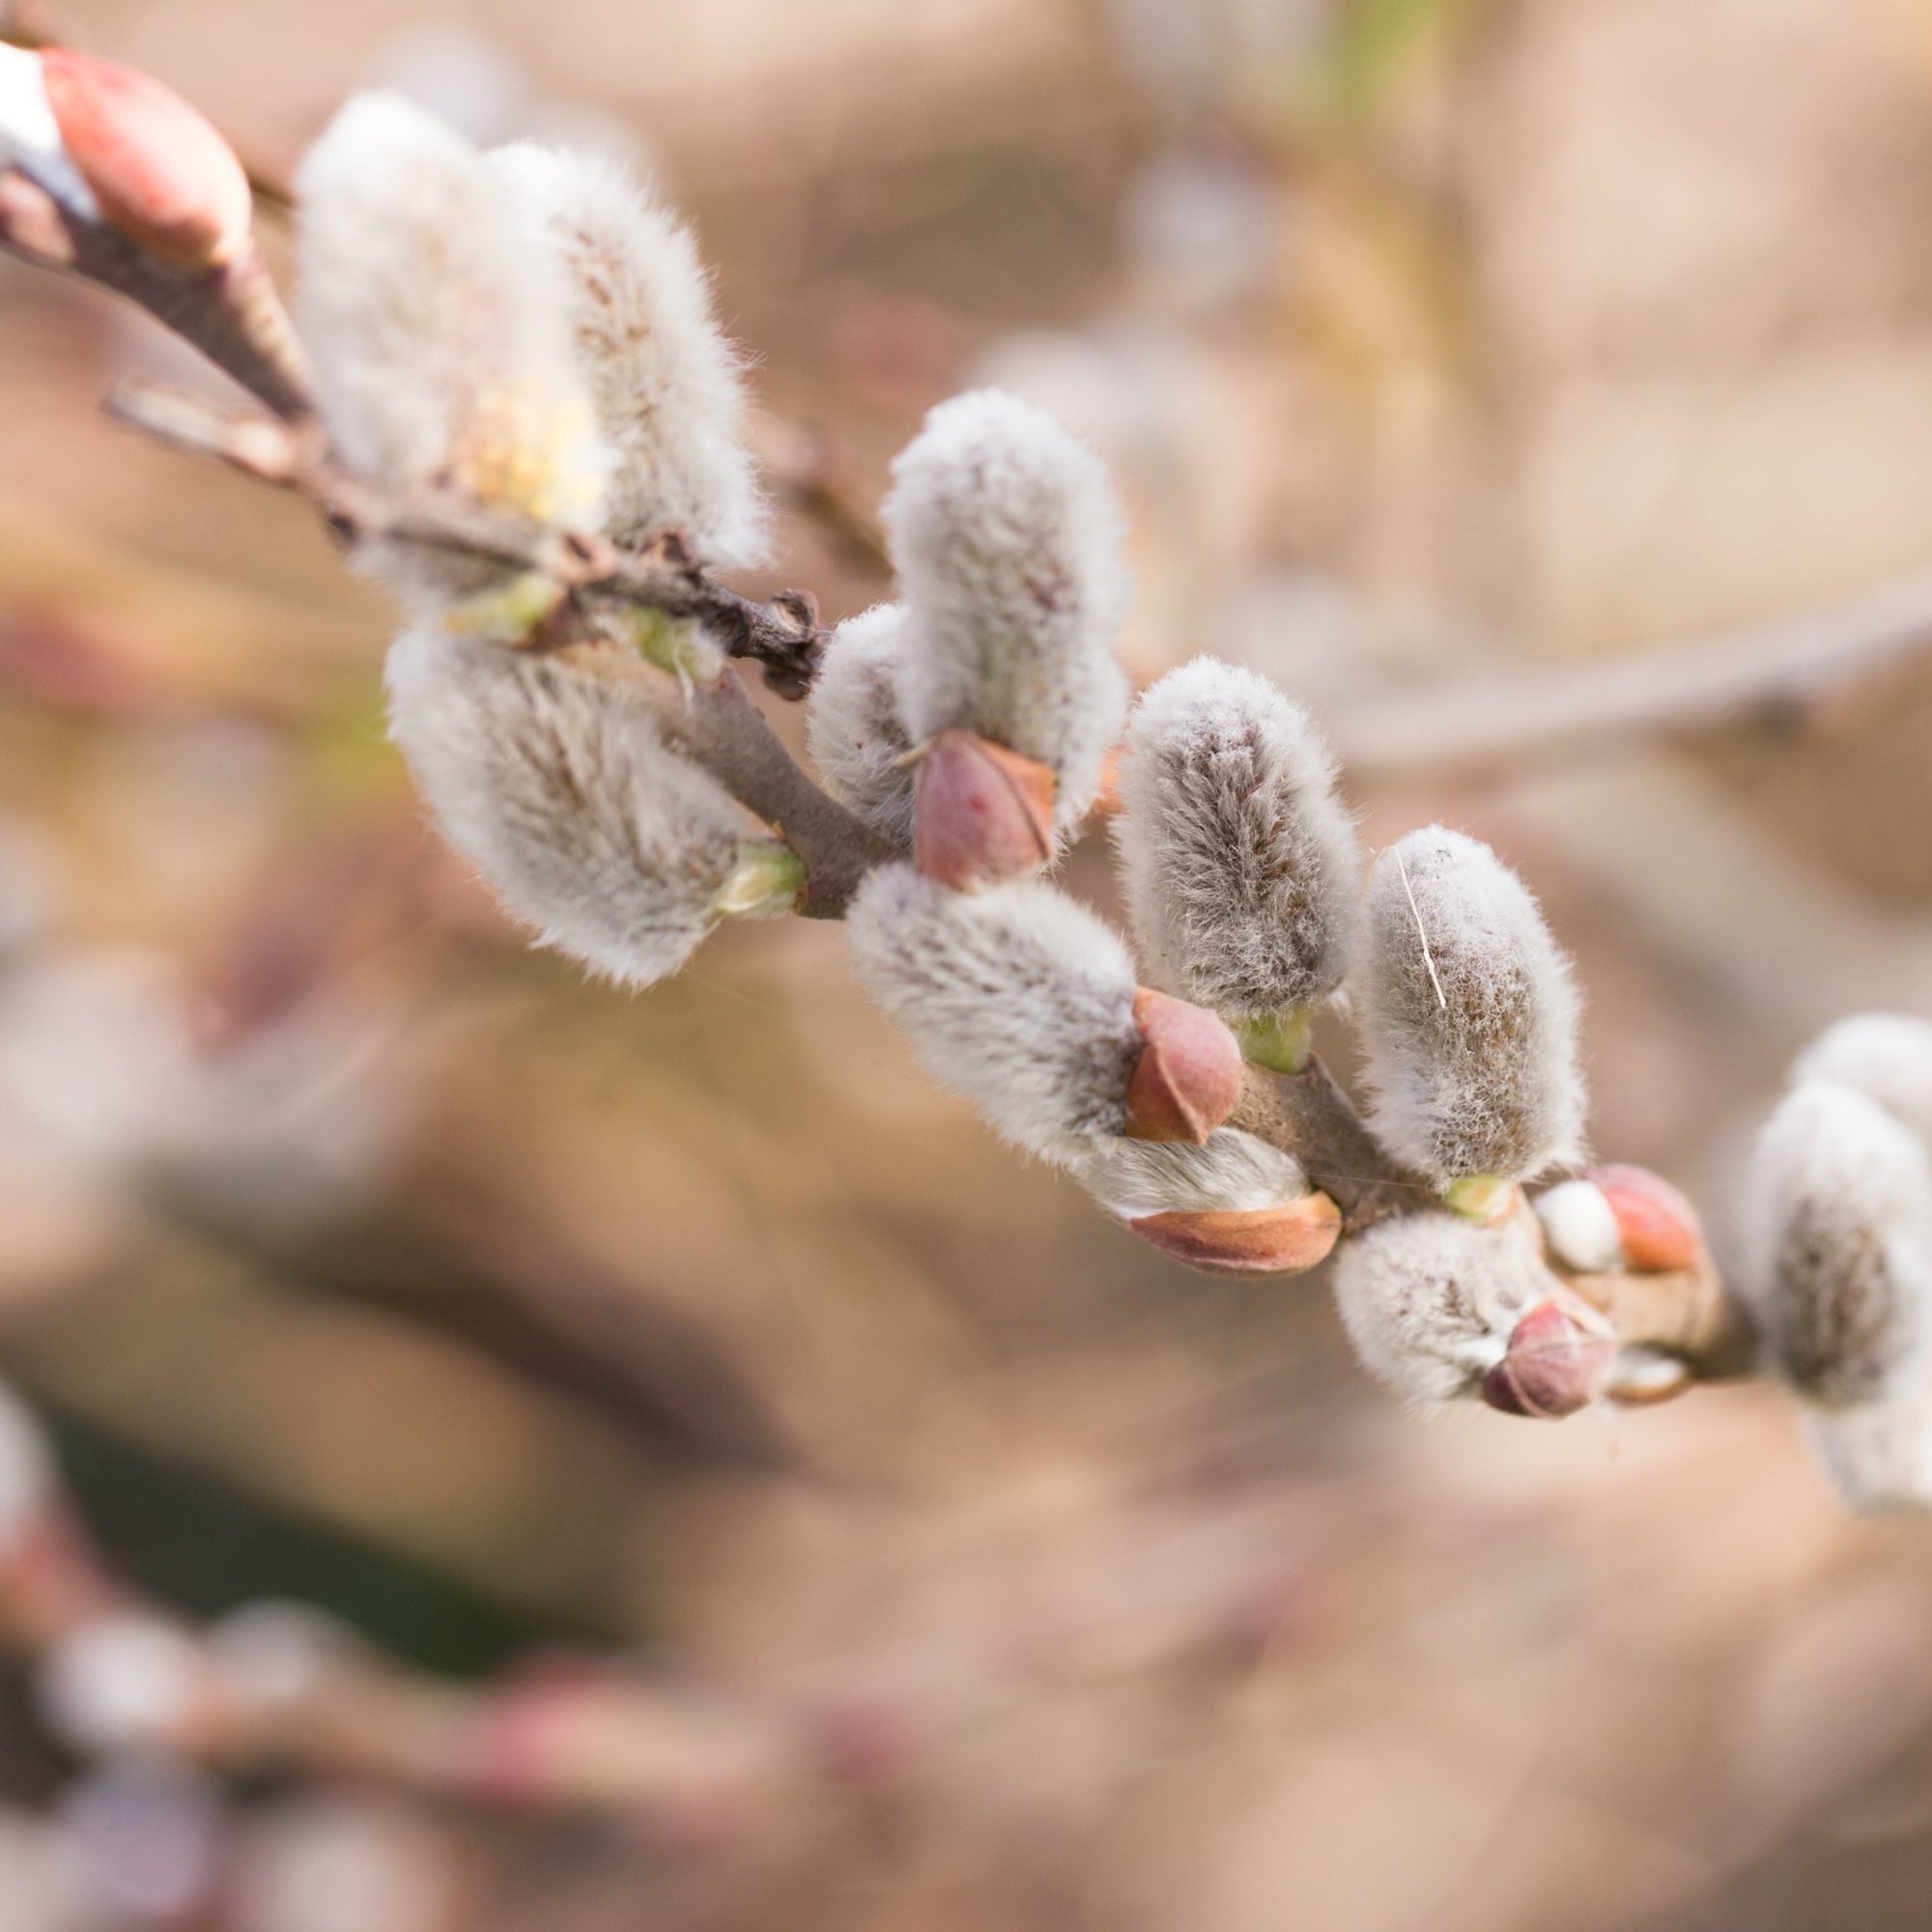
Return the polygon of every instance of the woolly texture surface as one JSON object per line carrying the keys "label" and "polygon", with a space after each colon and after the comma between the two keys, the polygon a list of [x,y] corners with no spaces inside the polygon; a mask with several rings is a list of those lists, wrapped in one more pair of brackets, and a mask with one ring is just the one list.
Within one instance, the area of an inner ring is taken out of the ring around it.
{"label": "woolly texture surface", "polygon": [[1375,1132],[1390,1152],[1438,1183],[1485,1174],[1521,1180],[1579,1156],[1585,1109],[1577,1038],[1579,1004],[1566,958],[1551,940],[1533,896],[1487,846],[1459,833],[1434,827],[1409,834],[1378,855],[1367,898],[1358,1009]]}
{"label": "woolly texture surface", "polygon": [[932,410],[921,434],[898,457],[883,518],[914,626],[899,673],[900,709],[916,742],[951,727],[967,728],[1052,768],[1057,783],[1055,826],[1064,833],[1079,823],[1096,796],[1106,753],[1119,736],[1126,704],[1126,680],[1111,649],[1128,600],[1121,516],[1102,464],[1049,418],[1012,396],[986,389],[955,397]]}
{"label": "woolly texture surface", "polygon": [[682,526],[702,562],[727,566],[758,561],[766,550],[765,514],[744,435],[745,399],[738,356],[717,325],[707,278],[689,230],[608,159],[521,143],[487,156],[508,202],[521,198],[520,223],[548,236],[563,267],[577,356],[614,465],[608,490],[605,528],[619,543],[635,544],[660,526]]}
{"label": "woolly texture surface", "polygon": [[1823,1464],[1845,1499],[1860,1510],[1920,1509],[1932,1502],[1932,1396],[1917,1391],[1882,1402],[1833,1409],[1813,1409],[1808,1416],[1811,1436]]}
{"label": "woolly texture surface", "polygon": [[1827,1078],[1859,1090],[1887,1109],[1926,1143],[1932,1146],[1932,1022],[1906,1015],[1870,1013],[1848,1016],[1830,1027],[1795,1061],[1793,1079]]}
{"label": "woolly texture surface", "polygon": [[[434,118],[396,96],[364,93],[348,101],[298,170],[299,323],[314,358],[320,405],[331,437],[350,466],[394,485],[446,481],[494,509],[544,523],[593,528],[600,520],[610,461],[573,349],[569,289],[558,257],[493,164]],[[416,553],[418,572],[440,585],[459,568],[451,559]]]}
{"label": "woolly texture surface", "polygon": [[392,647],[386,664],[392,733],[449,842],[474,863],[513,915],[540,929],[541,940],[622,982],[643,985],[678,970],[715,923],[714,902],[739,861],[744,841],[758,829],[713,779],[664,745],[655,723],[629,693],[581,677],[564,666],[426,624],[405,633]]}
{"label": "woolly texture surface", "polygon": [[1928,1302],[1932,1302],[1932,1162],[1918,1138],[1871,1097],[1836,1081],[1811,1078],[1793,1087],[1768,1121],[1753,1152],[1744,1223],[1750,1243],[1744,1287],[1762,1322],[1767,1350],[1779,1372],[1810,1399],[1831,1407],[1869,1403],[1903,1385],[1932,1393]]}
{"label": "woolly texture surface", "polygon": [[1335,761],[1310,717],[1264,677],[1204,656],[1166,675],[1143,696],[1130,717],[1119,784],[1123,810],[1114,825],[1123,888],[1141,952],[1171,988],[1232,1018],[1248,1019],[1313,1005],[1339,985],[1347,967],[1361,864],[1349,814],[1335,794]]}
{"label": "woolly texture surface", "polygon": [[910,850],[913,840],[916,773],[903,760],[914,747],[899,716],[896,689],[907,619],[901,607],[883,604],[844,621],[831,634],[810,695],[807,716],[807,747],[828,792],[899,850]]}
{"label": "woolly texture surface", "polygon": [[1162,1211],[1255,1210],[1296,1200],[1310,1191],[1305,1173],[1293,1157],[1242,1130],[1223,1127],[1200,1145],[1122,1140],[1106,1143],[1075,1163],[1072,1172],[1101,1205],[1120,1216],[1134,1216]]}
{"label": "woolly texture surface", "polygon": [[1343,1321],[1364,1369],[1397,1392],[1419,1404],[1437,1404],[1477,1394],[1483,1376],[1501,1359],[1518,1318],[1558,1285],[1541,1261],[1533,1217],[1520,1213],[1496,1228],[1482,1228],[1444,1213],[1431,1212],[1382,1221],[1340,1246],[1333,1283]]}
{"label": "woolly texture surface", "polygon": [[1057,1162],[1070,1163],[1123,1128],[1125,1089],[1142,1042],[1131,1013],[1136,980],[1131,963],[1118,937],[1088,910],[1044,884],[1027,881],[965,895],[919,876],[908,864],[879,867],[866,880],[844,922],[858,976],[868,994],[909,1037],[923,1065],[937,1081],[975,1103],[997,1132],[1014,1144]]}

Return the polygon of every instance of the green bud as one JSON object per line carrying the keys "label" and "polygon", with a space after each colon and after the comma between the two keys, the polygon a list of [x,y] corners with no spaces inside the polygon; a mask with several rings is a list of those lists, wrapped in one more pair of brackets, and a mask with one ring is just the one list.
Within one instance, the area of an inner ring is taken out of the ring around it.
{"label": "green bud", "polygon": [[1240,1043],[1243,1057],[1251,1063],[1287,1075],[1304,1071],[1310,1056],[1313,1016],[1313,1008],[1299,1006],[1236,1023],[1234,1029]]}
{"label": "green bud", "polygon": [[1515,1205],[1518,1190],[1515,1182],[1503,1177],[1486,1174],[1462,1178],[1450,1183],[1443,1191],[1444,1204],[1460,1217],[1481,1225],[1491,1225],[1504,1218]]}
{"label": "green bud", "polygon": [[693,619],[676,617],[650,608],[638,608],[626,612],[631,640],[644,660],[684,680],[707,686],[716,683],[724,666],[724,655],[701,624]]}
{"label": "green bud", "polygon": [[712,911],[716,917],[773,917],[793,911],[808,880],[806,865],[789,846],[777,839],[753,839],[741,843],[738,861],[712,902]]}
{"label": "green bud", "polygon": [[444,627],[452,633],[481,637],[492,641],[512,645],[524,642],[555,613],[565,595],[562,586],[543,572],[522,572],[502,586],[463,600],[450,608],[444,615]]}

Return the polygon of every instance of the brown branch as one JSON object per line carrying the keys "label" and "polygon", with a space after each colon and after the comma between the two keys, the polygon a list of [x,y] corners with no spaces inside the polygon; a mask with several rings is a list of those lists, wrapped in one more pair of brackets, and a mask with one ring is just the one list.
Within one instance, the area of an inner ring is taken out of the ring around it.
{"label": "brown branch", "polygon": [[[346,545],[400,541],[487,559],[510,569],[546,575],[581,604],[643,607],[700,621],[731,655],[759,661],[769,681],[787,696],[803,695],[823,643],[809,593],[787,592],[762,605],[726,588],[696,565],[679,532],[665,532],[640,551],[622,551],[600,536],[551,530],[496,515],[452,491],[394,491],[349,471],[329,456],[317,424],[292,426],[262,416],[237,416],[178,391],[144,384],[121,386],[108,401],[109,414],[177,449],[213,460],[312,501]],[[800,910],[811,917],[838,917],[867,870],[895,855],[891,847],[818,788],[791,758],[729,670],[714,684],[683,683],[644,664],[630,649],[601,640],[575,640],[550,646],[584,674],[628,684],[649,703],[670,738],[710,770],[749,810],[774,826],[806,863],[809,882]]]}
{"label": "brown branch", "polygon": [[1658,738],[1749,724],[1793,733],[1818,728],[1855,691],[1916,662],[1932,646],[1932,576],[1902,581],[1828,611],[1565,670],[1520,668],[1461,677],[1331,722],[1331,736],[1351,777],[1366,785],[1505,774],[1555,759],[1601,755]]}
{"label": "brown branch", "polygon": [[94,283],[132,302],[194,347],[284,419],[296,421],[306,415],[310,408],[306,359],[257,249],[250,243],[229,263],[199,274],[175,270],[107,227],[73,216],[35,183],[16,172],[0,171],[0,247],[30,263]]}

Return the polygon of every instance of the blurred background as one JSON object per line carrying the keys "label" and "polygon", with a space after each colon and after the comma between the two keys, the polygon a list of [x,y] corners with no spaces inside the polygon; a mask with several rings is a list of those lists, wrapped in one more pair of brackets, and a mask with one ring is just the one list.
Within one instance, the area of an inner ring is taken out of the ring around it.
{"label": "blurred background", "polygon": [[[788,1770],[672,1740],[638,1805],[552,1812],[282,1776],[219,1783],[182,1762],[83,1762],[62,1747],[28,1671],[0,1665],[0,1920],[13,1932],[1542,1932],[1917,1926],[1932,1888],[1932,1526],[1848,1518],[1813,1469],[1790,1406],[1749,1387],[1551,1431],[1488,1413],[1406,1416],[1352,1366],[1319,1277],[1257,1286],[1189,1277],[1003,1150],[922,1076],[848,980],[838,929],[800,922],[724,931],[679,980],[630,999],[527,949],[427,831],[380,720],[386,616],[298,504],[141,445],[95,411],[118,374],[207,380],[143,318],[0,260],[0,1366],[52,1431],[80,1509],[112,1561],[159,1602],[199,1620],[271,1599],[319,1605],[384,1653],[453,1681],[603,1658],[691,1711],[793,1741]],[[1045,405],[1109,457],[1131,507],[1138,600],[1126,652],[1143,676],[1205,648],[1264,669],[1331,721],[1371,843],[1435,817],[1486,836],[1537,888],[1587,987],[1598,1148],[1690,1183],[1719,1223],[1728,1171],[1793,1049],[1842,1010],[1932,1006],[1932,8],[1918,0],[586,0],[415,7],[387,0],[60,0],[63,35],[164,76],[279,167],[357,84],[398,85],[482,141],[540,132],[625,153],[694,217],[754,374],[785,514],[775,570],[841,616],[886,594],[864,529],[895,452],[936,399],[991,380]],[[1903,647],[1820,702],[1741,704],[1683,725],[1672,668],[1751,665],[1779,640],[1858,639],[1874,592],[1900,598]],[[1070,881],[1111,904],[1104,837],[1089,838]]]}

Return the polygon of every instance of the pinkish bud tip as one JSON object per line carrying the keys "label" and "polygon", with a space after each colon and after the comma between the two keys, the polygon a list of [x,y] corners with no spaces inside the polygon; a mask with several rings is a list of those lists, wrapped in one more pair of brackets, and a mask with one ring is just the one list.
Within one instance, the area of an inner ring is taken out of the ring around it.
{"label": "pinkish bud tip", "polygon": [[1202,1143],[1228,1119],[1240,1096],[1244,1065],[1239,1044],[1226,1025],[1208,1010],[1143,986],[1135,992],[1132,1012],[1145,1043],[1131,1074],[1126,1096],[1126,1136],[1147,1141]]}
{"label": "pinkish bud tip", "polygon": [[1128,1220],[1130,1230],[1173,1258],[1205,1272],[1235,1276],[1300,1273],[1317,1264],[1330,1254],[1341,1233],[1341,1214],[1335,1203],[1325,1194],[1315,1192],[1286,1204],[1249,1210],[1167,1210]]}
{"label": "pinkish bud tip", "polygon": [[45,90],[67,155],[99,204],[104,224],[180,269],[215,269],[233,258],[246,241],[252,221],[252,197],[245,172],[228,143],[207,120],[171,90],[144,72],[64,48],[49,48],[41,55]]}
{"label": "pinkish bud tip", "polygon": [[975,890],[1036,873],[1051,858],[1055,781],[1051,769],[962,728],[942,730],[926,748],[918,765],[915,830],[915,864],[921,874],[956,890]]}
{"label": "pinkish bud tip", "polygon": [[1586,1407],[1605,1391],[1617,1359],[1618,1342],[1612,1326],[1599,1311],[1576,1295],[1562,1291],[1536,1303],[1515,1325],[1503,1359],[1484,1377],[1482,1400],[1502,1412],[1540,1419],[1560,1419]]}
{"label": "pinkish bud tip", "polygon": [[1608,1165],[1590,1170],[1584,1178],[1597,1186],[1610,1208],[1617,1223],[1625,1266],[1639,1272],[1676,1271],[1695,1265],[1704,1248],[1697,1213],[1681,1192],[1654,1173],[1632,1165]]}

